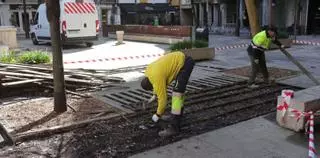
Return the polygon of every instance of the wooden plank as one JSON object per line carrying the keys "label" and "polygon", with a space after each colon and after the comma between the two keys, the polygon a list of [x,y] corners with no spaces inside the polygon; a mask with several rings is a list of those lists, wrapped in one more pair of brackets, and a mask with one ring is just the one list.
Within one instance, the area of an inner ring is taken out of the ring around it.
{"label": "wooden plank", "polygon": [[[9,72],[0,71],[0,74],[7,75],[22,77],[34,78],[47,79],[53,79],[53,75],[44,76],[38,75],[24,74]],[[81,83],[96,84],[100,84],[104,82],[91,81],[78,79],[66,78],[65,77],[65,81],[77,82]]]}
{"label": "wooden plank", "polygon": [[120,103],[114,99],[117,99],[112,96],[108,95],[94,95],[93,97],[102,101],[108,105],[118,109],[127,113],[131,113],[134,112],[130,109],[123,107],[124,104],[122,103]]}
{"label": "wooden plank", "polygon": [[[68,90],[65,90],[66,92],[67,93],[82,97],[86,98],[90,98],[91,96],[84,94],[79,93]],[[53,89],[55,88],[52,86],[47,85],[43,87],[47,87]]]}
{"label": "wooden plank", "polygon": [[208,82],[209,81],[204,81],[200,79],[198,79],[197,82],[203,85],[209,86],[213,86],[213,87],[218,86],[221,84],[216,84]]}
{"label": "wooden plank", "polygon": [[118,102],[118,105],[119,103],[124,105],[129,104],[131,103],[118,97],[110,94],[106,94],[104,95],[103,96],[109,99],[114,102]]}
{"label": "wooden plank", "polygon": [[39,82],[39,81],[43,81],[46,79],[31,79],[27,80],[19,81],[10,82],[2,83],[2,86],[7,87],[20,85],[28,83]]}
{"label": "wooden plank", "polygon": [[14,142],[21,142],[34,139],[37,139],[41,137],[47,137],[55,134],[62,133],[77,129],[85,126],[91,123],[116,117],[123,114],[110,114],[110,115],[102,117],[90,119],[82,121],[69,123],[70,124],[56,126],[44,129],[43,129],[21,133],[16,134],[14,138]]}
{"label": "wooden plank", "polygon": [[134,94],[138,95],[142,96],[140,95],[144,96],[144,97],[149,99],[152,95],[146,94],[148,93],[133,91],[135,90],[129,90],[129,92]]}
{"label": "wooden plank", "polygon": [[23,72],[33,74],[41,75],[45,75],[46,76],[51,75],[51,73],[46,73],[30,70],[17,68],[15,67],[7,67],[7,71],[8,70],[12,69],[17,71],[18,72]]}
{"label": "wooden plank", "polygon": [[231,81],[232,82],[236,82],[240,80],[238,79],[227,76],[223,75],[224,76],[212,76],[209,78],[224,80]]}
{"label": "wooden plank", "polygon": [[148,97],[143,97],[142,94],[136,94],[135,92],[129,91],[127,92],[122,92],[120,93],[124,93],[138,99],[141,101],[145,101],[149,99]]}
{"label": "wooden plank", "polygon": [[187,87],[190,87],[191,89],[200,90],[204,88],[202,88],[191,85],[188,84]]}
{"label": "wooden plank", "polygon": [[234,83],[234,82],[226,80],[215,78],[205,78],[205,80],[212,82],[214,82],[224,84],[229,84]]}
{"label": "wooden plank", "polygon": [[51,66],[50,68],[45,68],[32,65],[32,66],[23,65],[13,64],[8,64],[0,63],[0,66],[5,67],[9,67],[7,66],[21,68],[26,68],[36,70],[53,71],[52,70]]}
{"label": "wooden plank", "polygon": [[153,96],[153,92],[151,91],[147,91],[140,89],[138,89],[136,90],[150,95],[151,98]]}
{"label": "wooden plank", "polygon": [[112,93],[114,94],[110,94],[116,97],[121,98],[121,99],[126,101],[128,102],[127,106],[128,105],[135,103],[140,102],[140,101],[130,97],[131,96],[123,95],[120,93],[116,94],[118,93]]}

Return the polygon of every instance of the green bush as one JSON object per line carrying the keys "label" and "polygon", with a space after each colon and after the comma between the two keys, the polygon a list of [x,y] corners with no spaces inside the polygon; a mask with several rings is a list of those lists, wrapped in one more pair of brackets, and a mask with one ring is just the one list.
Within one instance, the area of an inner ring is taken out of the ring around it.
{"label": "green bush", "polygon": [[1,52],[0,61],[2,63],[12,63],[10,64],[16,63],[16,56],[14,52],[12,51],[8,51],[10,52],[5,53],[7,52]]}
{"label": "green bush", "polygon": [[193,42],[189,40],[185,40],[185,41],[175,43],[170,45],[169,49],[172,51],[177,51],[186,49],[197,48],[203,48],[208,47],[208,42],[201,40],[196,40]]}
{"label": "green bush", "polygon": [[192,41],[188,41],[186,40],[184,41],[179,42],[172,44],[171,44],[169,48],[171,49],[169,50],[175,51],[177,50],[190,49],[192,48]]}
{"label": "green bush", "polygon": [[208,42],[206,41],[200,40],[196,40],[195,42],[194,40],[193,47],[196,48],[204,48],[208,47]]}
{"label": "green bush", "polygon": [[27,52],[23,52],[17,59],[19,63],[28,64],[32,64],[49,63],[50,61],[50,57],[48,53],[47,52],[37,51],[25,51]]}

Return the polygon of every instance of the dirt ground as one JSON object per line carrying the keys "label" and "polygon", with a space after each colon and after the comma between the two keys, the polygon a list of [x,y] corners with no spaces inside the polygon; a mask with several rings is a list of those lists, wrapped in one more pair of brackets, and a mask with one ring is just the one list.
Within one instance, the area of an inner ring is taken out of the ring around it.
{"label": "dirt ground", "polygon": [[[291,77],[296,75],[300,73],[299,72],[291,70],[286,69],[282,69],[273,67],[268,67],[269,77],[275,79],[282,79],[287,77]],[[246,77],[250,77],[251,70],[251,66],[246,66],[244,67],[236,68],[223,71],[224,73],[237,75]],[[258,80],[263,78],[261,77],[263,77],[261,73],[258,73],[257,78]]]}
{"label": "dirt ground", "polygon": [[[261,115],[274,111],[276,107],[276,97],[282,89],[287,87],[265,85],[261,85],[261,90],[248,88],[244,82],[237,85],[229,86],[217,89],[217,88],[201,93],[189,94],[193,96],[187,96],[186,104],[182,126],[182,132],[178,135],[168,138],[162,138],[158,136],[159,126],[151,126],[151,116],[154,112],[155,108],[151,108],[146,111],[142,111],[132,114],[112,118],[107,120],[94,122],[83,128],[74,131],[45,138],[25,142],[12,146],[7,146],[0,151],[0,156],[12,158],[19,157],[113,157],[125,157],[157,147],[165,145],[186,138],[223,127]],[[74,106],[77,104],[70,104]]]}
{"label": "dirt ground", "polygon": [[3,100],[2,106],[0,106],[0,123],[5,126],[8,132],[18,133],[36,129],[40,129],[59,125],[63,125],[69,123],[107,115],[114,112],[115,114],[116,110],[110,107],[103,102],[92,98],[80,98],[73,96],[68,95],[67,98],[68,110],[62,114],[58,114],[53,111],[54,101],[52,97],[21,98],[14,98],[16,99],[8,98]]}

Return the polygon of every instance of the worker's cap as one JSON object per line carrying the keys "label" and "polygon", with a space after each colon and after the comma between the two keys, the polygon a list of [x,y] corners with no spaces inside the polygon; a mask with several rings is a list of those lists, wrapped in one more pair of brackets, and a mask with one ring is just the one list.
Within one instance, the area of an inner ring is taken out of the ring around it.
{"label": "worker's cap", "polygon": [[142,79],[141,83],[141,87],[145,90],[151,91],[153,88],[153,87],[149,79],[147,78],[149,77],[146,77]]}
{"label": "worker's cap", "polygon": [[277,28],[273,26],[272,26],[268,28],[268,30],[274,32],[275,34],[279,33],[277,31]]}

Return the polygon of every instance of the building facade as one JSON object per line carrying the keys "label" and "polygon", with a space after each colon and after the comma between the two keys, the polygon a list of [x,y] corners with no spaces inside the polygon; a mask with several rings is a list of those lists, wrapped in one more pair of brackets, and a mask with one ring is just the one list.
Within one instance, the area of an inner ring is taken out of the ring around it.
{"label": "building facade", "polygon": [[[6,0],[4,1],[0,0],[0,26],[15,26],[17,29],[17,33],[24,33],[24,24],[23,20],[25,16],[24,14],[23,5],[23,1],[21,0]],[[26,15],[29,20],[33,19],[32,18],[36,13],[36,11],[38,7],[38,0],[26,0],[26,7],[27,15]]]}
{"label": "building facade", "polygon": [[99,19],[101,23],[104,23],[108,25],[120,25],[121,20],[120,19],[120,8],[118,4],[118,0],[95,0],[96,5],[97,7]]}
{"label": "building facade", "polygon": [[126,25],[124,24],[146,25],[178,25],[180,24],[179,15],[179,10],[178,6],[177,1],[172,1],[172,5],[170,1],[166,0],[118,0],[121,11],[121,24]]}
{"label": "building facade", "polygon": [[[239,0],[238,4],[236,0],[180,0],[180,13],[181,25],[193,25],[197,27],[208,27],[212,33],[223,34],[234,34],[236,25],[237,18],[239,18],[240,28],[248,31],[249,27],[249,21],[244,0]],[[259,22],[261,26],[266,26],[270,23],[276,26],[282,30],[286,30],[292,35],[295,22],[297,24],[297,34],[305,34],[320,33],[320,0],[256,0],[256,5],[258,12]]]}

